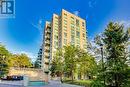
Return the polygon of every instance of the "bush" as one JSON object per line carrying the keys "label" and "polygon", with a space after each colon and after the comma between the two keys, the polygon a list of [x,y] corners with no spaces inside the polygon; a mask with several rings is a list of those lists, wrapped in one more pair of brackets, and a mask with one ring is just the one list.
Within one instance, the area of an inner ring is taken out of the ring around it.
{"label": "bush", "polygon": [[72,82],[73,81],[67,78],[62,80],[64,81],[62,82],[69,84],[80,85],[81,86],[90,87],[91,83],[94,81],[90,80],[75,80]]}
{"label": "bush", "polygon": [[104,84],[100,82],[102,81],[96,80],[92,82],[90,86],[91,87],[106,87],[103,85]]}

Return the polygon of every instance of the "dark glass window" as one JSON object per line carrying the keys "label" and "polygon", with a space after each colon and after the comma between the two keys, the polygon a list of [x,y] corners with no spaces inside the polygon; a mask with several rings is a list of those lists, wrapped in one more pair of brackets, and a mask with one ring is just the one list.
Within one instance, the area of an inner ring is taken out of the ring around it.
{"label": "dark glass window", "polygon": [[76,19],[76,26],[79,26],[79,21],[80,20]]}
{"label": "dark glass window", "polygon": [[79,39],[80,35],[80,32],[78,31],[76,31],[76,35]]}

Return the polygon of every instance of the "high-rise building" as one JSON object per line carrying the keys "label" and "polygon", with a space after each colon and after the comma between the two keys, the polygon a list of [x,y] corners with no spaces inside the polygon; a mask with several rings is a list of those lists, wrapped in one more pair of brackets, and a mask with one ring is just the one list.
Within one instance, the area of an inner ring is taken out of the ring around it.
{"label": "high-rise building", "polygon": [[57,48],[61,48],[66,45],[73,45],[81,48],[82,49],[86,50],[87,52],[87,45],[86,24],[85,20],[67,11],[63,9],[62,10],[61,15],[53,14],[53,16],[51,22],[46,22],[45,25],[44,33],[43,38],[43,52],[42,65],[44,66],[42,66],[45,72],[49,72],[48,67],[49,69],[49,62],[54,59],[53,58],[53,57],[57,49]]}
{"label": "high-rise building", "polygon": [[42,52],[42,46],[41,46],[38,52],[38,55],[34,65],[35,65],[36,68],[41,68],[42,62],[42,54],[43,50]]}

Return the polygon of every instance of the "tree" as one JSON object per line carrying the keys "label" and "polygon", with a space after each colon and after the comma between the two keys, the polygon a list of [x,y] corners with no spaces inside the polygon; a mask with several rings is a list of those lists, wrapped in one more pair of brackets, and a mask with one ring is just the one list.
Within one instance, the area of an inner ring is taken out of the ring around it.
{"label": "tree", "polygon": [[55,77],[56,73],[56,64],[55,60],[52,60],[50,71],[50,73],[51,77]]}
{"label": "tree", "polygon": [[126,56],[125,49],[125,45],[127,42],[129,38],[129,34],[127,30],[127,32],[124,32],[124,26],[117,23],[110,22],[107,27],[107,29],[105,29],[104,36],[104,37],[103,41],[106,47],[106,52],[107,50],[108,54],[106,62],[106,69],[105,73],[106,75],[106,79],[105,79],[107,84],[111,85],[109,86],[119,87],[123,87],[127,85],[127,79],[128,79],[127,75],[127,71],[128,67],[126,63]]}
{"label": "tree", "polygon": [[8,50],[2,45],[0,43],[0,77],[8,73],[8,59],[10,54]]}
{"label": "tree", "polygon": [[34,63],[34,68],[41,68],[41,62],[40,64],[41,60],[40,59],[36,59],[36,61]]}
{"label": "tree", "polygon": [[94,57],[88,53],[82,50],[79,50],[78,55],[78,59],[77,63],[79,66],[79,71],[83,76],[84,81],[86,78],[86,74],[89,78],[93,77],[94,73],[95,75],[97,71],[97,65]]}
{"label": "tree", "polygon": [[27,55],[25,54],[15,54],[11,55],[11,56],[9,60],[9,63],[10,67],[14,67],[23,68],[28,67],[26,68],[31,67],[32,67],[32,65],[31,61]]}
{"label": "tree", "polygon": [[65,50],[64,55],[65,65],[65,69],[67,72],[68,73],[72,76],[71,77],[72,83],[74,79],[74,73],[76,70],[76,68],[78,56],[77,57],[78,48],[77,48],[73,46],[65,46],[64,49]]}
{"label": "tree", "polygon": [[62,82],[62,78],[64,67],[64,63],[63,54],[63,50],[62,49],[58,49],[55,54],[54,57],[54,59],[52,61],[50,71],[51,71],[51,75],[53,78],[56,74],[59,78],[60,76],[60,78]]}

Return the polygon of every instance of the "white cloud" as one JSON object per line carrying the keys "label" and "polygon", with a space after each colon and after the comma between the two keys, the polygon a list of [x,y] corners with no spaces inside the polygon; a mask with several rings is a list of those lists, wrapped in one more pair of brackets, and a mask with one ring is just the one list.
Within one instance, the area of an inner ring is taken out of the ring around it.
{"label": "white cloud", "polygon": [[91,0],[88,2],[88,6],[91,8],[93,8],[96,4],[97,3],[96,0]]}
{"label": "white cloud", "polygon": [[129,28],[130,26],[130,21],[127,21],[123,20],[119,22],[119,23],[124,25],[125,29]]}
{"label": "white cloud", "polygon": [[38,56],[33,53],[25,51],[16,51],[12,53],[17,54],[25,53],[23,54],[25,54],[30,58],[31,58],[32,61],[35,61],[37,57]]}
{"label": "white cloud", "polygon": [[[40,34],[39,33],[40,37],[40,41],[42,41],[43,37],[43,26],[42,28],[43,24],[43,19],[39,19],[37,23],[35,24],[31,22],[31,24],[34,28],[38,29],[38,30]],[[39,38],[37,42],[40,43],[42,42],[39,42]]]}
{"label": "white cloud", "polygon": [[74,11],[73,13],[77,16],[79,16],[79,11]]}

